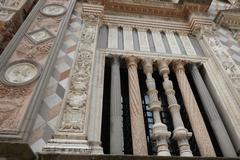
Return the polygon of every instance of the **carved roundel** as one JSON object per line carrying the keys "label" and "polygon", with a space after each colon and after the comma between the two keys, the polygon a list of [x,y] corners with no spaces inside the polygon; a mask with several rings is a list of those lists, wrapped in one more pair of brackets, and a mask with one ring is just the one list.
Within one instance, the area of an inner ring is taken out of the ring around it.
{"label": "carved roundel", "polygon": [[1,76],[0,78],[1,82],[7,85],[12,86],[23,86],[29,84],[34,81],[40,76],[41,72],[41,65],[38,63],[34,61],[30,60],[18,60],[20,61],[15,61],[9,64],[4,68],[3,69],[0,74]]}
{"label": "carved roundel", "polygon": [[40,12],[44,15],[47,16],[59,16],[65,14],[67,10],[64,6],[57,4],[48,4],[46,5],[42,8]]}

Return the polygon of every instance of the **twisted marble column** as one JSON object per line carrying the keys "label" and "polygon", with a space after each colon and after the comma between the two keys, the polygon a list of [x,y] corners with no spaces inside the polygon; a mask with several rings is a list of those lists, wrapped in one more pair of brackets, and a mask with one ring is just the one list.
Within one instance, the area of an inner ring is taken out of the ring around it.
{"label": "twisted marble column", "polygon": [[153,138],[156,140],[157,144],[157,155],[162,156],[171,156],[168,147],[168,140],[171,134],[167,129],[167,126],[161,122],[161,118],[159,113],[161,110],[161,103],[158,99],[158,91],[156,90],[156,86],[155,81],[152,76],[153,71],[152,60],[148,58],[147,58],[143,60],[143,64],[144,72],[147,78],[146,80],[146,84],[148,89],[148,94],[150,102],[149,101],[150,109],[153,113],[154,118],[153,133]]}
{"label": "twisted marble column", "polygon": [[132,136],[133,150],[133,154],[136,155],[148,155],[147,143],[146,138],[145,128],[144,121],[142,106],[141,94],[140,92],[138,75],[137,68],[137,58],[132,56],[131,56],[127,58],[126,58],[128,70],[128,74],[129,92],[130,109],[131,125]]}
{"label": "twisted marble column", "polygon": [[186,76],[184,66],[184,62],[180,61],[178,61],[174,63],[174,68],[176,75],[178,83],[183,99],[185,106],[195,137],[201,156],[212,157],[216,157],[216,156],[211,140],[206,127],[202,116],[197,103],[196,101],[190,85]]}
{"label": "twisted marble column", "polygon": [[188,141],[190,137],[191,139],[192,133],[188,131],[184,126],[181,116],[180,111],[180,106],[177,102],[177,100],[175,96],[175,92],[173,88],[173,85],[171,80],[169,80],[169,76],[168,76],[170,72],[168,65],[168,62],[164,60],[159,60],[158,63],[158,68],[159,72],[163,77],[164,80],[163,85],[165,92],[165,93],[167,96],[168,103],[170,112],[172,117],[174,128],[173,135],[173,139],[175,139],[178,143],[179,148],[180,152],[180,156],[193,156],[190,147],[189,143]]}
{"label": "twisted marble column", "polygon": [[122,121],[123,123],[122,114],[121,94],[120,69],[119,58],[117,57],[113,57],[111,69],[111,94],[110,120],[110,153],[113,154],[119,154],[117,155],[123,154],[123,130],[122,128],[123,126]]}
{"label": "twisted marble column", "polygon": [[220,116],[214,103],[208,90],[196,65],[192,65],[191,68],[191,74],[193,78],[193,80],[195,84],[201,100],[203,104],[203,107],[207,115],[214,133],[222,152],[225,157],[235,157],[237,156],[235,150],[228,134],[225,128]]}

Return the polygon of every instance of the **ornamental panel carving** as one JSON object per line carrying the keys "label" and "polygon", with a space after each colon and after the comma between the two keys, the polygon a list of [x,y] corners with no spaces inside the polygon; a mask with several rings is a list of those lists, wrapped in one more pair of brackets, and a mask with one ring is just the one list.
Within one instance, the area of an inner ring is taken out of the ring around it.
{"label": "ornamental panel carving", "polygon": [[216,37],[207,37],[208,42],[212,49],[219,61],[225,71],[230,78],[234,86],[239,93],[240,93],[240,87],[239,89],[240,79],[240,69],[239,67],[232,58],[230,54],[227,50]]}
{"label": "ornamental panel carving", "polygon": [[90,86],[89,86],[91,70],[92,69],[92,65],[94,50],[95,47],[93,46],[95,43],[96,26],[87,25],[83,28],[79,47],[79,52],[76,59],[72,72],[70,86],[68,91],[66,95],[65,94],[65,99],[63,115],[59,130],[60,131],[67,131],[83,133],[84,131],[86,114],[88,95],[89,95],[88,91]]}

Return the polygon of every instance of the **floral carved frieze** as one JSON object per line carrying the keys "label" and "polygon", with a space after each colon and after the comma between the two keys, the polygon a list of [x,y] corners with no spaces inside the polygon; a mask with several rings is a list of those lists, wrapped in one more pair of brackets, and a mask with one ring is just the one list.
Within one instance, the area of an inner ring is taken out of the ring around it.
{"label": "floral carved frieze", "polygon": [[94,51],[95,38],[96,30],[96,26],[86,25],[85,26],[82,31],[78,54],[73,68],[72,71],[70,86],[68,91],[66,95],[65,94],[65,99],[63,115],[59,130],[59,131],[63,131],[67,132],[67,131],[84,133],[84,131],[86,115],[87,103],[89,93],[88,93],[90,78],[91,71]]}

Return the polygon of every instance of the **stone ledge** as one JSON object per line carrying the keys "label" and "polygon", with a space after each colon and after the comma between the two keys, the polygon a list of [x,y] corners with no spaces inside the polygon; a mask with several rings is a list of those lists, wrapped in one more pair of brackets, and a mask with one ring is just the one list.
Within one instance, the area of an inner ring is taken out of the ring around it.
{"label": "stone ledge", "polygon": [[39,153],[39,160],[239,160],[239,158],[232,158],[214,157],[167,157],[149,156],[135,156],[127,155],[123,156],[117,155],[73,155],[55,154],[45,154]]}

